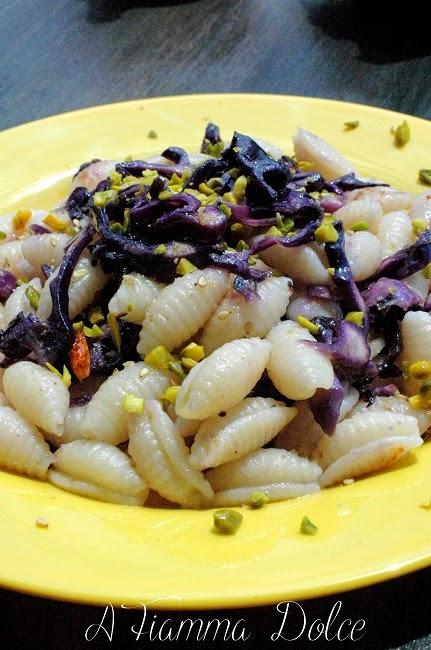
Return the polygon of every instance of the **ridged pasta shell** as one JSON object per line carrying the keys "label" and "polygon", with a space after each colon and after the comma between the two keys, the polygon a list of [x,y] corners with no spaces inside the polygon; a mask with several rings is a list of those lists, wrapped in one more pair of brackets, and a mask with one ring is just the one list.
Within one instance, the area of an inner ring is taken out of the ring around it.
{"label": "ridged pasta shell", "polygon": [[229,275],[226,271],[213,268],[208,268],[203,270],[198,270],[176,279],[172,284],[164,288],[159,295],[151,304],[147,310],[140,334],[140,338],[137,349],[142,358],[152,349],[159,345],[163,345],[171,352],[194,335],[206,322],[228,289]]}
{"label": "ridged pasta shell", "polygon": [[8,406],[0,406],[0,466],[8,470],[40,479],[46,478],[49,465],[53,462],[54,456],[50,451],[48,445],[39,431],[25,420],[22,416]]}
{"label": "ridged pasta shell", "polygon": [[81,431],[84,438],[96,439],[114,444],[119,444],[126,441],[128,437],[127,427],[128,413],[123,407],[124,398],[128,393],[146,399],[159,398],[170,384],[172,377],[170,373],[159,371],[142,362],[138,362],[109,377],[97,391],[89,403],[81,423]]}
{"label": "ridged pasta shell", "polygon": [[62,380],[54,373],[32,362],[26,361],[20,361],[8,367],[5,371],[3,379],[5,394],[16,410],[30,423],[49,433],[59,436],[63,433],[65,417],[69,406],[69,392]]}
{"label": "ridged pasta shell", "polygon": [[168,415],[164,413],[159,403],[149,399],[146,403],[146,412],[142,415],[131,416],[129,422],[129,445],[128,450],[140,475],[148,482],[149,486],[163,497],[184,507],[199,508],[208,505],[213,495],[213,491],[201,472],[191,466],[189,460],[190,453],[183,439],[177,432],[173,423]]}
{"label": "ridged pasta shell", "polygon": [[332,364],[325,355],[311,346],[307,341],[316,341],[309,331],[292,321],[284,321],[272,329],[268,334],[266,338],[273,346],[267,369],[269,377],[277,389],[288,398],[295,400],[302,400],[310,398],[318,388],[330,388],[334,380],[334,374]]}
{"label": "ridged pasta shell", "polygon": [[216,415],[239,403],[251,390],[262,374],[268,362],[272,346],[269,342],[255,338],[235,340],[225,344],[191,369],[189,374],[181,385],[176,402],[176,410],[177,414],[187,419],[198,419],[202,420]]}
{"label": "ridged pasta shell", "polygon": [[333,462],[325,471],[320,478],[319,483],[323,487],[342,482],[345,479],[356,478],[372,472],[383,469],[393,464],[405,455],[422,444],[421,438],[414,436],[392,436],[372,441],[358,448],[353,449]]}
{"label": "ridged pasta shell", "polygon": [[248,398],[233,408],[228,410],[225,416],[215,416],[202,423],[195,437],[191,450],[190,463],[194,466],[202,470],[220,465],[243,456],[261,447],[272,439],[289,421],[295,417],[297,410],[273,399],[256,397],[257,398]]}
{"label": "ridged pasta shell", "polygon": [[300,127],[297,132],[293,137],[293,142],[295,155],[298,160],[303,160],[313,162],[313,169],[317,171],[327,180],[332,180],[343,175],[356,171],[351,162],[347,160],[344,156],[321,138]]}
{"label": "ridged pasta shell", "polygon": [[162,287],[157,283],[151,279],[143,275],[136,273],[131,273],[123,276],[120,287],[110,300],[108,307],[109,311],[116,316],[122,315],[122,319],[128,322],[142,325],[147,309],[151,303],[159,294]]}
{"label": "ridged pasta shell", "polygon": [[280,321],[286,310],[292,290],[290,278],[282,277],[271,277],[258,284],[257,292],[260,299],[248,303],[243,296],[235,290],[231,290],[217,308],[205,326],[199,343],[204,347],[206,354],[210,354],[225,343],[239,338],[258,337],[264,337],[271,328]]}
{"label": "ridged pasta shell", "polygon": [[135,496],[127,495],[104,488],[91,483],[75,479],[64,473],[51,468],[48,473],[48,478],[51,483],[64,490],[83,496],[91,498],[96,500],[132,506],[142,506],[146,499],[145,493]]}

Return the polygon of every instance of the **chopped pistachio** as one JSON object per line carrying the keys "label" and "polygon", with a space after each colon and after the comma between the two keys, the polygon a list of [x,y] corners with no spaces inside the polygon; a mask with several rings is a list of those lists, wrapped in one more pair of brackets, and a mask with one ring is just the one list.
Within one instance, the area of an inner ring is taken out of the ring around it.
{"label": "chopped pistachio", "polygon": [[314,235],[317,242],[321,244],[331,242],[336,242],[338,239],[338,234],[335,228],[332,224],[327,223],[319,226],[315,231]]}
{"label": "chopped pistachio", "polygon": [[429,280],[431,280],[431,263],[429,263],[423,270],[422,268],[422,273],[425,278]]}
{"label": "chopped pistachio", "polygon": [[25,290],[25,295],[27,298],[31,306],[34,310],[37,310],[39,303],[40,298],[40,294],[32,285],[28,285],[26,289]]}
{"label": "chopped pistachio", "polygon": [[144,399],[139,397],[132,394],[126,394],[123,401],[123,408],[128,412],[134,414],[142,414],[144,410]]}
{"label": "chopped pistachio", "polygon": [[165,244],[159,244],[154,250],[154,254],[157,255],[163,255],[167,252],[167,248]]}
{"label": "chopped pistachio", "polygon": [[297,316],[297,320],[298,324],[307,329],[310,333],[314,335],[318,334],[320,327],[306,318],[302,316]]}
{"label": "chopped pistachio", "polygon": [[310,171],[314,166],[314,162],[302,160],[297,162],[297,166],[299,170],[306,171]]}
{"label": "chopped pistachio", "polygon": [[121,350],[121,333],[117,319],[114,314],[108,313],[107,317],[107,321],[111,332],[111,337],[116,348],[119,354]]}
{"label": "chopped pistachio", "polygon": [[269,497],[264,492],[260,491],[256,491],[251,495],[250,500],[250,506],[253,508],[260,508],[264,506],[265,504],[269,502]]}
{"label": "chopped pistachio", "polygon": [[431,185],[431,169],[420,169],[419,172],[418,180],[422,183],[427,185]]}
{"label": "chopped pistachio", "polygon": [[127,308],[127,313],[131,313],[135,308],[135,307],[134,303],[128,303]]}
{"label": "chopped pistachio", "polygon": [[164,346],[160,345],[154,348],[147,353],[144,359],[146,363],[159,369],[168,369],[170,362],[174,361],[174,358],[168,350]]}
{"label": "chopped pistachio", "polygon": [[90,313],[89,320],[91,324],[98,324],[102,322],[104,322],[105,318],[100,308],[96,308]]}
{"label": "chopped pistachio", "polygon": [[309,196],[311,196],[314,200],[318,200],[320,197],[320,192],[314,191],[310,192],[309,191]]}
{"label": "chopped pistachio", "polygon": [[66,231],[66,234],[73,237],[73,236],[77,234],[78,230],[77,227],[73,226],[72,227],[68,227]]}
{"label": "chopped pistachio", "polygon": [[221,186],[222,182],[222,179],[219,177],[212,177],[207,181],[206,185],[212,190]]}
{"label": "chopped pistachio", "polygon": [[178,386],[171,386],[167,388],[162,396],[162,400],[163,399],[171,403],[171,404],[175,404],[176,400],[180,387]]}
{"label": "chopped pistachio", "polygon": [[226,192],[228,193],[223,194],[223,198],[226,202],[234,204],[238,203],[237,202],[237,200],[233,192]]}
{"label": "chopped pistachio", "polygon": [[237,245],[236,248],[236,250],[240,252],[243,251],[247,250],[250,248],[249,246],[244,240],[240,240]]}
{"label": "chopped pistachio", "polygon": [[431,510],[431,498],[430,500],[423,502],[419,504],[419,507],[426,510]]}
{"label": "chopped pistachio", "polygon": [[49,226],[58,232],[62,232],[66,231],[68,227],[68,223],[64,221],[57,216],[52,214],[49,214],[42,220],[44,224]]}
{"label": "chopped pistachio", "polygon": [[183,276],[196,270],[197,270],[197,267],[185,258],[181,258],[179,262],[176,267],[176,273],[179,275]]}
{"label": "chopped pistachio", "polygon": [[430,403],[422,396],[418,394],[412,396],[408,398],[408,400],[412,407],[416,409],[427,409],[430,407]]}
{"label": "chopped pistachio", "polygon": [[169,188],[165,190],[161,191],[158,196],[159,201],[160,200],[164,200],[168,199],[172,197],[172,193]]}
{"label": "chopped pistachio", "polygon": [[318,527],[306,516],[304,516],[301,522],[300,531],[302,534],[309,535],[315,535],[318,531]]}
{"label": "chopped pistachio", "polygon": [[257,255],[250,255],[248,259],[249,266],[251,266],[255,265],[259,258],[259,255],[255,254]]}
{"label": "chopped pistachio", "polygon": [[419,390],[419,392],[420,396],[429,401],[431,400],[431,381],[425,381],[421,386]]}
{"label": "chopped pistachio", "polygon": [[224,148],[224,144],[223,141],[221,141],[216,143],[212,144],[211,143],[207,145],[207,151],[208,155],[218,158],[221,154]]}
{"label": "chopped pistachio", "polygon": [[281,237],[283,236],[283,233],[275,226],[271,226],[266,232],[265,234],[268,236]]}
{"label": "chopped pistachio", "polygon": [[122,175],[116,171],[114,171],[110,174],[110,178],[111,188],[115,185],[117,186],[121,186],[123,179]]}
{"label": "chopped pistachio", "polygon": [[409,142],[410,138],[410,127],[405,119],[401,124],[396,127],[393,132],[396,147],[403,147]]}
{"label": "chopped pistachio", "polygon": [[53,366],[53,365],[48,362],[45,363],[47,364],[45,364],[48,370],[55,374],[62,379],[62,375],[60,371]]}
{"label": "chopped pistachio", "polygon": [[231,509],[223,509],[217,511],[213,513],[214,526],[219,532],[226,534],[231,534],[235,533],[241,524],[243,519],[242,514],[235,510]]}
{"label": "chopped pistachio", "polygon": [[147,137],[150,139],[157,139],[158,137],[158,135],[156,131],[152,129],[148,132]]}
{"label": "chopped pistachio", "polygon": [[345,320],[352,322],[359,326],[361,326],[362,325],[364,321],[365,315],[363,311],[351,311],[353,312],[348,312],[345,317]]}
{"label": "chopped pistachio", "polygon": [[72,326],[75,331],[79,331],[79,330],[83,329],[84,326],[83,321],[78,321],[80,322],[76,322],[72,323]]}
{"label": "chopped pistachio", "polygon": [[409,375],[415,379],[424,381],[425,380],[431,379],[431,361],[423,360],[419,360],[409,365],[407,372]]}
{"label": "chopped pistachio", "polygon": [[63,367],[63,371],[62,378],[63,382],[67,388],[69,388],[71,384],[72,377],[70,372],[66,366],[64,364]]}
{"label": "chopped pistachio", "polygon": [[223,310],[217,313],[217,318],[220,320],[227,320],[231,314],[233,312],[230,310]]}
{"label": "chopped pistachio", "polygon": [[294,225],[294,221],[290,218],[283,218],[281,214],[277,212],[276,215],[277,228],[281,231],[282,235],[286,235],[287,234],[293,229]]}
{"label": "chopped pistachio", "polygon": [[7,234],[5,232],[1,231],[0,232],[0,240],[3,240],[7,238]]}
{"label": "chopped pistachio", "polygon": [[182,356],[181,361],[182,366],[188,370],[190,370],[195,366],[196,366],[198,362],[193,359],[185,357],[183,357]]}
{"label": "chopped pistachio", "polygon": [[413,219],[412,221],[412,225],[414,233],[418,236],[428,228],[428,225],[426,221],[422,219]]}
{"label": "chopped pistachio", "polygon": [[213,193],[213,191],[206,183],[202,182],[203,183],[200,183],[198,187],[199,191],[207,196],[211,196]]}
{"label": "chopped pistachio", "polygon": [[97,338],[103,335],[103,330],[96,324],[92,324],[94,325],[90,328],[86,326],[83,327],[83,331],[85,336],[91,338]]}
{"label": "chopped pistachio", "polygon": [[186,377],[186,375],[179,361],[175,359],[174,359],[168,363],[168,369],[171,370],[182,382]]}
{"label": "chopped pistachio", "polygon": [[236,179],[233,188],[233,192],[235,196],[238,200],[242,200],[244,197],[246,192],[247,184],[247,177],[243,175],[241,175]]}
{"label": "chopped pistachio", "polygon": [[29,281],[29,280],[25,275],[24,277],[17,279],[17,286],[21,286],[28,283]]}
{"label": "chopped pistachio", "polygon": [[27,209],[23,210],[18,210],[12,219],[12,225],[15,230],[19,230],[25,227],[32,216],[32,211]]}
{"label": "chopped pistachio", "polygon": [[192,359],[198,362],[202,360],[205,356],[204,347],[193,342],[188,345],[182,350],[181,355],[183,357]]}
{"label": "chopped pistachio", "polygon": [[116,199],[118,193],[114,190],[104,190],[106,191],[96,192],[94,195],[93,199],[95,207],[104,208],[110,202]]}
{"label": "chopped pistachio", "polygon": [[363,219],[352,224],[350,228],[353,232],[365,231],[369,230],[369,223]]}
{"label": "chopped pistachio", "polygon": [[[243,230],[243,226],[241,223],[237,222],[231,225],[230,230],[233,232],[239,232]],[[231,209],[229,208],[223,204],[220,207],[221,210],[224,206],[225,207],[229,210]]]}
{"label": "chopped pistachio", "polygon": [[359,125],[359,120],[354,120],[352,121],[348,121],[344,123],[345,130],[348,131],[352,130],[358,127]]}

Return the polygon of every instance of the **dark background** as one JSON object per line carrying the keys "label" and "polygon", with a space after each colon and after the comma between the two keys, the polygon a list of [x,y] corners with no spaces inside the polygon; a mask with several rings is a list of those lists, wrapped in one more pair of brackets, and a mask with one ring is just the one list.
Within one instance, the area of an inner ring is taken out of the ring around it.
{"label": "dark background", "polygon": [[[262,92],[318,96],[369,104],[431,118],[431,27],[428,4],[414,1],[401,5],[365,0],[191,0],[187,1],[149,0],[0,0],[0,129],[72,109],[111,102],[151,96],[208,92]],[[431,648],[431,570],[425,570],[394,581],[342,595],[302,603],[310,623],[314,618],[326,618],[339,597],[343,603],[341,618],[366,619],[366,635],[352,646],[356,648]],[[103,609],[44,600],[0,590],[0,638],[11,648],[85,648],[86,627],[101,620]],[[227,612],[191,613],[191,617],[209,619],[227,615],[234,621],[243,616],[252,639],[235,647],[326,647],[340,642],[307,643],[304,635],[301,641],[271,643],[268,636],[278,630],[282,618],[274,607]],[[117,611],[115,636],[111,645],[105,637],[104,647],[121,647],[121,642],[148,647],[163,645],[144,637],[136,643],[129,627],[140,622],[136,612]],[[189,613],[158,612],[158,620],[187,618]],[[165,642],[164,647],[184,647],[184,642]],[[207,640],[204,647],[222,647],[220,636],[214,645]],[[409,534],[400,527],[400,534]]]}

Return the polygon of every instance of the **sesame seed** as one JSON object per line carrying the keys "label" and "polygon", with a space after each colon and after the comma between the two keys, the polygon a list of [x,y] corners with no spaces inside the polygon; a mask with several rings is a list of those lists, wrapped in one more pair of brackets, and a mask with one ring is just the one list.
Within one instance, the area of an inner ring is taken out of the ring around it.
{"label": "sesame seed", "polygon": [[47,519],[43,517],[37,517],[36,521],[35,522],[36,526],[40,528],[47,528],[49,525],[49,523]]}
{"label": "sesame seed", "polygon": [[204,287],[207,286],[207,281],[204,276],[200,276],[200,278],[198,280],[198,284],[200,287]]}
{"label": "sesame seed", "polygon": [[146,368],[144,368],[140,371],[139,376],[140,378],[144,378],[147,374],[148,376],[149,370]]}
{"label": "sesame seed", "polygon": [[347,478],[343,480],[343,485],[350,485],[354,483],[354,479],[352,478]]}
{"label": "sesame seed", "polygon": [[225,320],[229,317],[232,312],[229,310],[224,310],[222,311],[221,311],[217,314],[217,318],[220,320]]}

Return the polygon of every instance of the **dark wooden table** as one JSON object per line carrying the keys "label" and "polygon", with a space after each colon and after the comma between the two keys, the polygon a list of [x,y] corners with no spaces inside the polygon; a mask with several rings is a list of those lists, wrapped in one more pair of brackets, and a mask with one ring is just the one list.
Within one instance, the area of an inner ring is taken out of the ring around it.
{"label": "dark wooden table", "polygon": [[[378,2],[346,0],[198,0],[186,2],[162,0],[0,0],[0,129],[38,118],[85,106],[149,96],[220,91],[281,93],[327,97],[381,106],[431,118],[431,41],[425,3],[411,2],[400,9],[394,4],[377,9]],[[365,637],[353,644],[356,648],[431,648],[430,569],[391,582],[342,595],[343,618],[366,619]],[[85,607],[0,591],[0,639],[9,642],[8,647],[81,648],[86,644],[84,633],[89,625],[101,619],[103,608]],[[238,612],[192,613],[205,619],[227,615],[233,620],[244,617],[252,638],[234,645],[252,647],[252,640],[264,647],[271,645],[270,634],[279,630],[281,616],[273,606]],[[129,627],[140,622],[135,613],[118,611],[113,644],[105,637],[104,645],[136,644]],[[302,603],[309,622],[318,617],[326,620],[338,596]],[[327,647],[331,642],[307,643],[304,633],[295,647]],[[183,613],[158,613],[160,622],[171,616],[176,622],[187,615]],[[139,641],[155,648],[161,643],[145,637]],[[180,648],[184,641],[163,643]]]}

